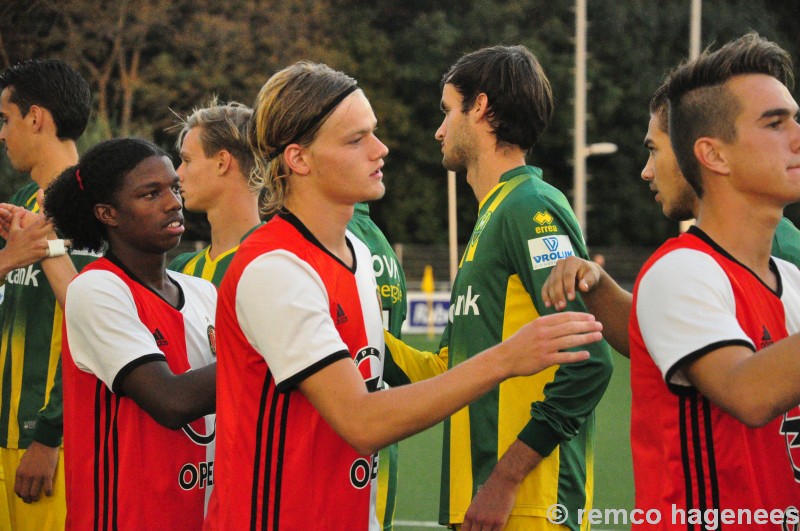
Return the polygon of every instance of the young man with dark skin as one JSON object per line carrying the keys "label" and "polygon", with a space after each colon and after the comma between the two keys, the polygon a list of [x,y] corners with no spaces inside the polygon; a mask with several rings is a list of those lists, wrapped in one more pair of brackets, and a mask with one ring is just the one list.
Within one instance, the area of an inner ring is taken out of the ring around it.
{"label": "young man with dark skin", "polygon": [[[31,173],[32,182],[17,192],[3,209],[8,229],[4,248],[0,253],[0,274],[5,281],[5,296],[1,321],[2,335],[0,391],[3,395],[1,416],[6,419],[0,429],[0,452],[7,484],[9,510],[13,529],[63,529],[65,513],[63,475],[60,453],[62,424],[60,359],[61,312],[67,285],[79,268],[96,257],[84,254],[66,256],[63,243],[39,214],[38,191],[48,186],[64,168],[78,162],[75,142],[85,129],[90,111],[90,95],[88,85],[71,67],[57,60],[34,60],[21,63],[0,74],[0,117],[2,121],[0,137],[12,166],[18,171]],[[9,488],[14,477],[14,489]]]}
{"label": "young man with dark skin", "polygon": [[70,284],[66,295],[64,351],[64,427],[68,529],[115,529],[132,531],[145,529],[200,530],[204,511],[213,482],[214,415],[215,399],[214,319],[216,291],[211,282],[166,270],[166,253],[177,246],[184,231],[178,177],[167,154],[151,143],[141,139],[113,139],[96,145],[82,156],[78,165],[67,168],[47,190],[45,204],[47,215],[78,249],[105,250],[103,257],[85,268]]}

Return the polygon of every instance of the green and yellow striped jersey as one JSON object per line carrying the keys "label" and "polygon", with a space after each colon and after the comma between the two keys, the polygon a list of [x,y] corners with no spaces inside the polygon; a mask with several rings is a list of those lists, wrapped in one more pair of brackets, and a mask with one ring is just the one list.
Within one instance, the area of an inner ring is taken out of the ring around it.
{"label": "green and yellow striped jersey", "polygon": [[[569,511],[568,528],[578,529],[577,510],[590,508],[592,503],[594,410],[608,385],[612,370],[611,350],[604,341],[589,346],[590,359],[581,363],[552,368],[530,377],[510,379],[445,422],[440,515],[440,523],[460,523],[475,494],[513,441],[518,438],[546,457],[523,482],[518,492],[511,515],[541,517],[543,528],[547,528],[547,508],[559,502]],[[541,299],[541,286],[558,259],[574,254],[587,259],[583,237],[566,199],[559,191],[542,180],[540,169],[524,165],[502,175],[499,184],[482,200],[476,225],[461,261],[451,296],[450,319],[442,338],[441,347],[447,351],[451,367],[508,338],[523,325],[554,310],[546,308]],[[587,311],[581,300],[569,304],[569,310]]]}
{"label": "green and yellow striped jersey", "polygon": [[[50,446],[61,445],[63,419],[60,358],[63,313],[41,267],[41,262],[9,272],[4,287],[4,296],[0,311],[0,448],[26,448],[34,439]],[[39,187],[34,183],[29,183],[13,195],[9,202],[35,212],[40,211],[36,198]],[[78,271],[99,256],[92,253],[73,251],[70,255]],[[5,241],[0,239],[0,246],[5,247]]]}
{"label": "green and yellow striped jersey", "polygon": [[[209,281],[218,288],[239,246],[238,245],[220,254],[213,260],[209,256],[210,246],[204,248],[198,251],[185,253],[179,255],[172,260],[167,269],[177,271],[192,276],[202,278]],[[242,241],[257,228],[262,225],[259,223],[248,231],[242,238]]]}
{"label": "green and yellow striped jersey", "polygon": [[[368,204],[360,203],[355,206],[354,214],[347,228],[369,248],[372,258],[372,267],[375,275],[384,318],[384,327],[396,337],[400,337],[401,329],[406,316],[407,309],[405,275],[391,246],[381,231],[369,216]],[[376,505],[377,517],[384,531],[392,531],[396,500],[398,465],[397,444],[392,444],[379,452],[378,484]]]}

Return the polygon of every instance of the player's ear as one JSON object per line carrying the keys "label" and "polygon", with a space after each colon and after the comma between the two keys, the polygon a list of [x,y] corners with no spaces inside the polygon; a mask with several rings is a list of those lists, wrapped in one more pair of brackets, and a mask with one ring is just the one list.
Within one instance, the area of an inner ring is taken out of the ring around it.
{"label": "player's ear", "polygon": [[30,120],[31,125],[35,131],[40,131],[44,126],[44,121],[45,117],[43,108],[37,105],[31,105],[28,113],[25,118]]}
{"label": "player's ear", "polygon": [[484,93],[479,93],[476,97],[475,102],[472,108],[469,112],[473,119],[477,121],[483,119],[487,115],[489,111],[489,107],[488,96]]}
{"label": "player's ear", "polygon": [[226,150],[223,149],[218,152],[216,156],[216,168],[219,175],[225,174],[231,167],[234,160],[230,153]]}
{"label": "player's ear", "polygon": [[694,154],[700,165],[706,168],[716,174],[725,175],[729,175],[731,171],[728,161],[725,145],[721,140],[711,137],[699,137],[694,144]]}
{"label": "player's ear", "polygon": [[296,143],[288,145],[285,149],[283,155],[285,162],[290,169],[292,173],[299,175],[308,175],[312,169],[309,164],[310,154],[308,149]]}
{"label": "player's ear", "polygon": [[109,204],[96,204],[94,207],[94,213],[96,218],[105,225],[115,227],[118,225],[117,212],[113,206]]}

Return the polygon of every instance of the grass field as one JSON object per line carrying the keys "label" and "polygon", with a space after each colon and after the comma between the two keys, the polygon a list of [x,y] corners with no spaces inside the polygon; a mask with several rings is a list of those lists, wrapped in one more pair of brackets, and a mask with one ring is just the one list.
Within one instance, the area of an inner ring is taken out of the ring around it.
{"label": "grass field", "polygon": [[[615,354],[615,370],[608,390],[598,408],[595,466],[595,507],[601,509],[620,509],[631,510],[633,506],[633,485],[629,438],[630,404],[629,361]],[[395,520],[397,531],[425,530],[437,527],[438,510],[441,461],[441,424],[400,443],[400,472]],[[429,341],[426,336],[404,336],[404,340],[418,348],[430,350],[437,348],[438,340]]]}

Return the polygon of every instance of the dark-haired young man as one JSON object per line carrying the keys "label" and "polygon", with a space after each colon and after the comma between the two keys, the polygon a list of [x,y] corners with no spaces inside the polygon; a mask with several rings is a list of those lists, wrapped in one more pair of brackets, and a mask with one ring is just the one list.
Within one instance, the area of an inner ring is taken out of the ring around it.
{"label": "dark-haired young man", "polygon": [[[0,456],[8,486],[7,493],[12,529],[63,529],[65,514],[63,461],[59,449],[62,439],[62,408],[60,363],[62,308],[67,284],[76,274],[75,265],[65,253],[64,241],[58,239],[39,213],[37,194],[46,187],[66,168],[78,162],[78,154],[75,143],[86,127],[90,111],[90,92],[86,81],[67,64],[56,60],[33,60],[18,64],[0,74],[0,118],[2,122],[0,137],[12,166],[18,171],[30,173],[33,182],[18,190],[4,210],[13,214],[0,256],[0,274],[5,281],[5,297],[0,315]],[[95,257],[84,254],[72,258],[79,268]],[[42,489],[48,497],[39,499]]]}
{"label": "dark-haired young man", "polygon": [[[624,290],[596,263],[576,257],[569,257],[556,263],[542,289],[542,295],[546,305],[552,305],[557,309],[563,309],[568,299],[574,298],[576,289],[580,291],[590,311],[604,323],[604,336],[611,346],[625,357],[630,357],[628,331],[628,323],[632,304],[631,293]],[[649,156],[640,176],[649,186],[666,217],[674,221],[683,221],[696,218],[699,210],[699,201],[696,194],[682,174],[670,142],[669,131],[669,104],[665,91],[666,85],[661,85],[650,101],[650,118],[644,144]],[[776,228],[772,244],[772,256],[786,260],[800,267],[800,232],[789,219],[782,217]]]}
{"label": "dark-haired young man", "polygon": [[[692,518],[711,527],[724,522],[726,529],[792,529],[798,525],[797,505],[800,498],[800,462],[797,443],[800,419],[800,363],[797,353],[800,348],[800,272],[794,265],[770,257],[774,233],[785,206],[800,199],[800,125],[796,122],[798,107],[786,85],[792,81],[790,57],[778,46],[751,33],[674,70],[667,83],[671,140],[681,171],[700,199],[696,226],[662,246],[643,267],[635,285],[630,330],[632,401],[632,438],[637,508],[661,510],[661,528],[685,528]],[[755,520],[757,511],[770,517]]]}
{"label": "dark-haired young man", "polygon": [[[460,264],[451,297],[451,315],[440,346],[448,352],[451,368],[505,339],[525,324],[554,311],[546,309],[540,297],[541,285],[557,258],[574,254],[588,259],[583,237],[568,202],[561,192],[543,181],[541,169],[526,165],[526,157],[548,125],[554,108],[549,81],[535,57],[523,46],[498,46],[473,52],[460,58],[443,77],[441,107],[446,116],[435,137],[442,143],[443,165],[450,170],[465,173],[479,203],[478,220]],[[553,521],[577,531],[579,510],[591,509],[594,409],[606,389],[612,370],[610,350],[604,341],[589,346],[590,358],[583,362],[551,369],[533,376],[508,381],[446,421],[440,522],[465,529],[509,529],[513,530],[564,529]],[[585,311],[582,301],[570,302],[570,309]],[[556,503],[567,509],[567,515],[553,513]]]}

